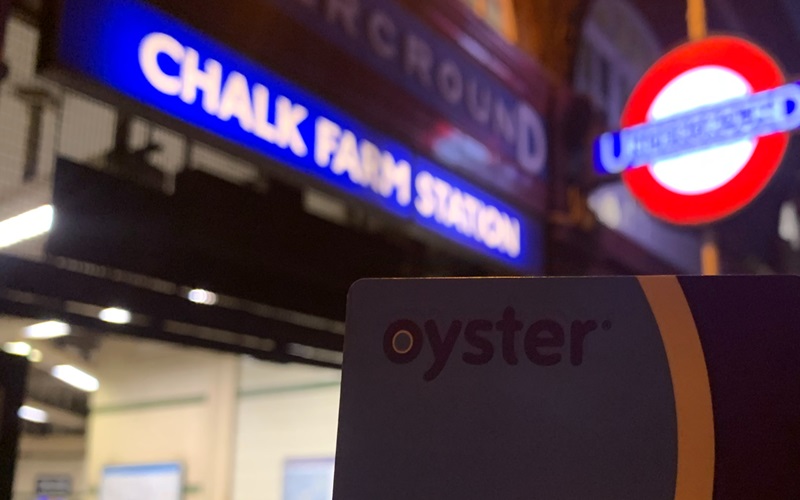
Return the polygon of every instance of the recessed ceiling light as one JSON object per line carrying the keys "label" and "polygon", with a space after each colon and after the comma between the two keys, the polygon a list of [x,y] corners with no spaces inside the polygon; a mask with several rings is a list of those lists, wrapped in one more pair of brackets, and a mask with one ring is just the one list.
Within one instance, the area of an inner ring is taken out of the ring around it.
{"label": "recessed ceiling light", "polygon": [[215,305],[217,302],[217,295],[214,293],[206,290],[200,289],[193,289],[188,293],[187,298],[192,302],[197,304],[208,305]]}
{"label": "recessed ceiling light", "polygon": [[99,318],[103,321],[108,323],[119,324],[127,324],[131,322],[132,315],[131,315],[130,311],[121,308],[111,307],[102,310],[99,314]]}
{"label": "recessed ceiling light", "polygon": [[27,359],[33,363],[38,363],[42,362],[44,357],[42,351],[33,348],[31,352]]}

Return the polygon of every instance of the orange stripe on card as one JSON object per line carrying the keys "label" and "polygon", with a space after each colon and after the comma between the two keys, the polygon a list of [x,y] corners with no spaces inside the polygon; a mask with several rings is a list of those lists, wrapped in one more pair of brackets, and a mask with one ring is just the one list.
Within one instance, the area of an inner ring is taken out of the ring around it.
{"label": "orange stripe on card", "polygon": [[695,322],[683,291],[677,278],[673,276],[639,277],[639,282],[649,303],[659,328],[665,348],[672,380],[677,419],[678,460],[675,495],[675,500],[692,500],[711,499],[713,494],[715,454],[715,443],[712,399],[705,358]]}

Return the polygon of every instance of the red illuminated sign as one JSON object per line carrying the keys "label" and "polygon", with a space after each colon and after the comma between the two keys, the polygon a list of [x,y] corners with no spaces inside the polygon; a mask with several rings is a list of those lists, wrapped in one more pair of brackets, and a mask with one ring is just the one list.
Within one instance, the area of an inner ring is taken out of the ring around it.
{"label": "red illuminated sign", "polygon": [[668,53],[647,72],[633,92],[623,113],[621,131],[603,134],[594,145],[597,168],[605,173],[620,173],[630,192],[652,215],[674,224],[691,225],[710,223],[731,215],[753,201],[768,183],[778,168],[788,143],[789,131],[800,126],[800,84],[784,85],[784,77],[776,62],[760,48],[744,40],[725,35],[683,45]]}

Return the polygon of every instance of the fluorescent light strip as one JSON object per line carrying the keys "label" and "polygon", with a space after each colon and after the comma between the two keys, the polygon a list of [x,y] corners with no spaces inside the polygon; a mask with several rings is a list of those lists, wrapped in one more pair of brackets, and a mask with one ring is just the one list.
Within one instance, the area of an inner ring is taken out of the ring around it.
{"label": "fluorescent light strip", "polygon": [[47,321],[28,326],[23,329],[23,334],[26,338],[33,339],[51,339],[70,335],[71,329],[69,325],[65,323],[57,321]]}
{"label": "fluorescent light strip", "polygon": [[52,368],[51,372],[52,376],[74,387],[87,392],[96,392],[99,388],[99,381],[94,377],[70,365],[59,365]]}
{"label": "fluorescent light strip", "polygon": [[49,420],[49,416],[47,412],[37,408],[31,407],[26,405],[19,408],[18,412],[18,416],[23,419],[31,422],[43,424],[47,423]]}
{"label": "fluorescent light strip", "polygon": [[0,248],[6,248],[17,244],[23,241],[37,237],[47,233],[51,230],[54,217],[54,210],[52,205],[45,205],[11,218],[0,222]]}

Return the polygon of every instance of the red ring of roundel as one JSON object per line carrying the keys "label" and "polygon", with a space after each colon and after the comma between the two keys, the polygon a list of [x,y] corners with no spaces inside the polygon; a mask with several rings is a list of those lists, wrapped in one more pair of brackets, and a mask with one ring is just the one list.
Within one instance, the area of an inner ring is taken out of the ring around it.
{"label": "red ring of roundel", "polygon": [[[626,170],[621,176],[630,191],[652,215],[675,224],[690,225],[710,223],[731,215],[751,202],[766,186],[778,168],[788,145],[789,133],[783,132],[760,138],[750,160],[736,177],[716,190],[698,195],[687,195],[670,191],[657,182],[648,168],[635,168]],[[626,128],[643,123],[654,100],[666,85],[684,72],[702,66],[714,65],[732,69],[744,77],[756,92],[778,87],[784,83],[783,73],[774,60],[760,48],[742,39],[728,36],[715,36],[701,41],[688,43],[674,49],[654,64],[641,80],[632,93],[621,118],[622,126]]]}

